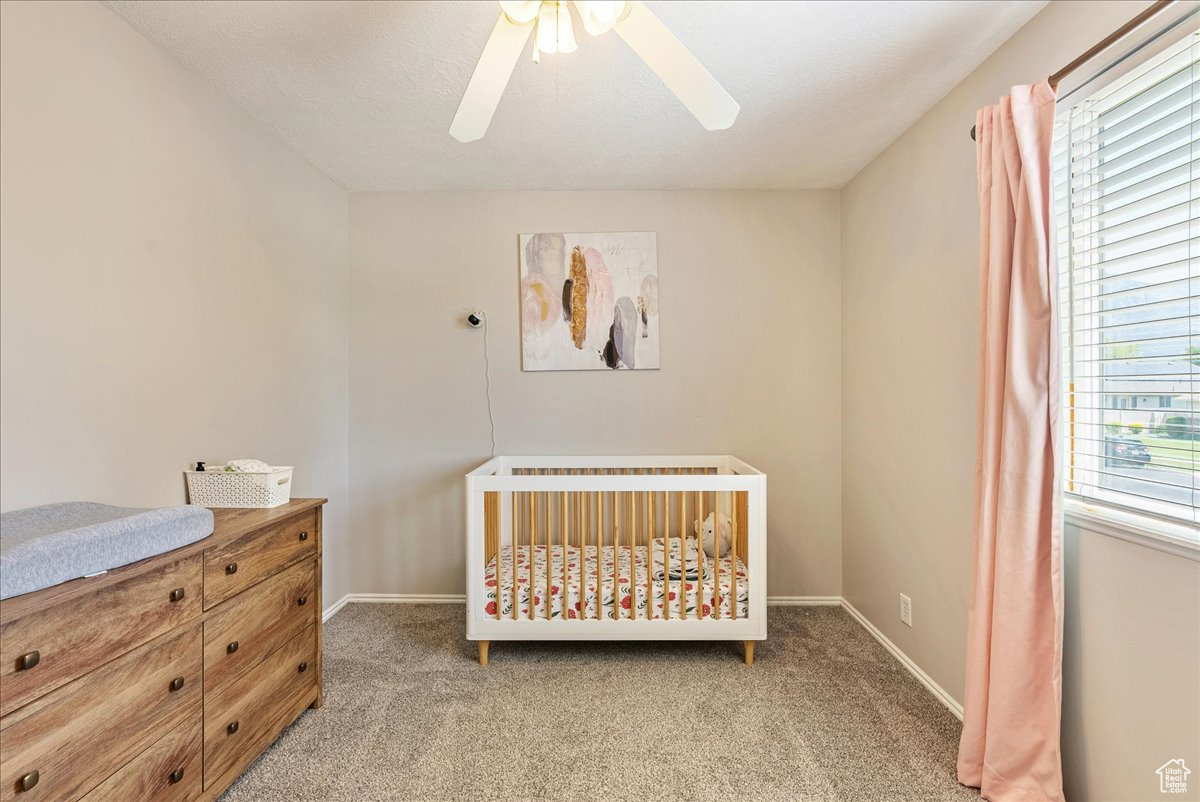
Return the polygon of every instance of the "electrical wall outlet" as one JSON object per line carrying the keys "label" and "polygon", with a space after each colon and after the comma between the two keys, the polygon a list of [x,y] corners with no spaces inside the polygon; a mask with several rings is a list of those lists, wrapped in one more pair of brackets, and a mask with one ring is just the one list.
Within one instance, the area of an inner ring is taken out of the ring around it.
{"label": "electrical wall outlet", "polygon": [[901,621],[908,626],[912,628],[912,603],[910,598],[904,594],[900,594],[900,600],[899,613]]}

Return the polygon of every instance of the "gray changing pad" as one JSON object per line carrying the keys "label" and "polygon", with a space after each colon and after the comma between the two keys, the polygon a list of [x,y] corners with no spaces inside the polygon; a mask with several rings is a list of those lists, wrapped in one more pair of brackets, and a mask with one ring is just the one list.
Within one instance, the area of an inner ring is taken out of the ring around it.
{"label": "gray changing pad", "polygon": [[148,509],[118,507],[90,502],[68,502],[14,511],[0,514],[0,599],[27,593],[80,577],[112,569],[166,552],[205,538],[213,532],[213,513],[205,507],[188,506]]}

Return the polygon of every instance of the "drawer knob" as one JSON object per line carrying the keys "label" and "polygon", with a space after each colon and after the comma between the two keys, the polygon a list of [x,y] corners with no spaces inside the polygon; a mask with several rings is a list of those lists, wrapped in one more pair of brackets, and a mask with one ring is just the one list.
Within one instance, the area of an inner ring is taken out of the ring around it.
{"label": "drawer knob", "polygon": [[39,771],[35,770],[26,774],[19,780],[18,787],[19,791],[28,791],[34,788],[38,783],[40,779],[40,775]]}
{"label": "drawer knob", "polygon": [[238,563],[234,562],[227,565],[225,569],[227,574],[231,575],[237,573],[238,567]]}
{"label": "drawer knob", "polygon": [[239,721],[234,721],[227,725],[227,735],[233,735],[238,731],[239,727]]}
{"label": "drawer knob", "polygon": [[307,669],[309,664],[305,661],[298,664],[298,673],[304,673]]}
{"label": "drawer knob", "polygon": [[175,784],[181,781],[184,775],[184,768],[180,767],[173,771],[169,775],[169,784]]}
{"label": "drawer knob", "polygon": [[34,650],[19,657],[17,663],[17,670],[28,670],[38,665],[40,661],[40,651]]}
{"label": "drawer knob", "polygon": [[172,590],[169,595],[170,602],[178,602],[182,600],[185,596],[185,590],[183,587]]}
{"label": "drawer knob", "polygon": [[309,535],[307,531],[299,532],[299,541],[305,541],[308,539]]}
{"label": "drawer knob", "polygon": [[227,645],[227,653],[232,654],[238,651],[239,647],[239,641],[234,640]]}
{"label": "drawer knob", "polygon": [[303,595],[298,598],[297,602],[298,606],[304,606],[307,601],[307,596]]}
{"label": "drawer knob", "polygon": [[169,684],[169,688],[171,692],[176,692],[183,688],[185,683],[185,678],[181,676],[173,679]]}

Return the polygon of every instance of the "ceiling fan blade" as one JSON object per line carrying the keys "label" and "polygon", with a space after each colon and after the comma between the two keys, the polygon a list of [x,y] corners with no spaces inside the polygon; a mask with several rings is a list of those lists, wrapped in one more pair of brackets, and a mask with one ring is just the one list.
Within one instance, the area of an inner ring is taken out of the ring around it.
{"label": "ceiling fan blade", "polygon": [[506,14],[501,13],[480,57],[449,130],[450,135],[461,142],[466,143],[480,139],[485,135],[505,88],[533,28],[533,23],[519,24],[512,22]]}
{"label": "ceiling fan blade", "polygon": [[663,81],[707,130],[721,130],[732,126],[740,110],[739,105],[705,68],[642,2],[630,2],[628,13],[616,23],[615,29],[634,51]]}

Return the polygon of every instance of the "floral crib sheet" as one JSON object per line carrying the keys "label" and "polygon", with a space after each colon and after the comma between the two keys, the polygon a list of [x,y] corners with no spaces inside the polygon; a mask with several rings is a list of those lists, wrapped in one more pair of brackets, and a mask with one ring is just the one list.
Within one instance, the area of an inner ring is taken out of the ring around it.
{"label": "floral crib sheet", "polygon": [[[669,605],[670,619],[680,619],[680,580],[684,585],[684,613],[688,619],[712,615],[714,603],[720,607],[720,618],[730,617],[733,591],[733,561],[729,555],[720,556],[719,589],[714,602],[714,587],[717,581],[713,558],[704,555],[703,589],[699,587],[696,539],[687,539],[687,571],[681,575],[680,538],[669,538],[670,557],[665,567],[663,539],[654,539],[651,544],[653,570],[647,598],[647,546],[620,547],[614,614],[614,548],[606,545],[600,551],[600,591],[597,595],[597,546],[589,545],[582,549],[583,580],[579,580],[581,550],[574,546],[566,546],[567,578],[565,595],[563,585],[563,546],[550,546],[550,619],[565,617],[569,619],[597,619],[597,600],[603,619],[664,618],[664,601]],[[517,619],[528,619],[531,595],[536,619],[546,619],[547,545],[535,545],[531,591],[529,571],[529,546],[516,547]],[[513,546],[506,546],[486,565],[484,611],[488,617],[513,618]],[[737,559],[737,616],[744,619],[749,613],[749,591],[746,565]],[[636,573],[631,584],[631,560],[636,560]],[[497,562],[501,568],[497,579]]]}

